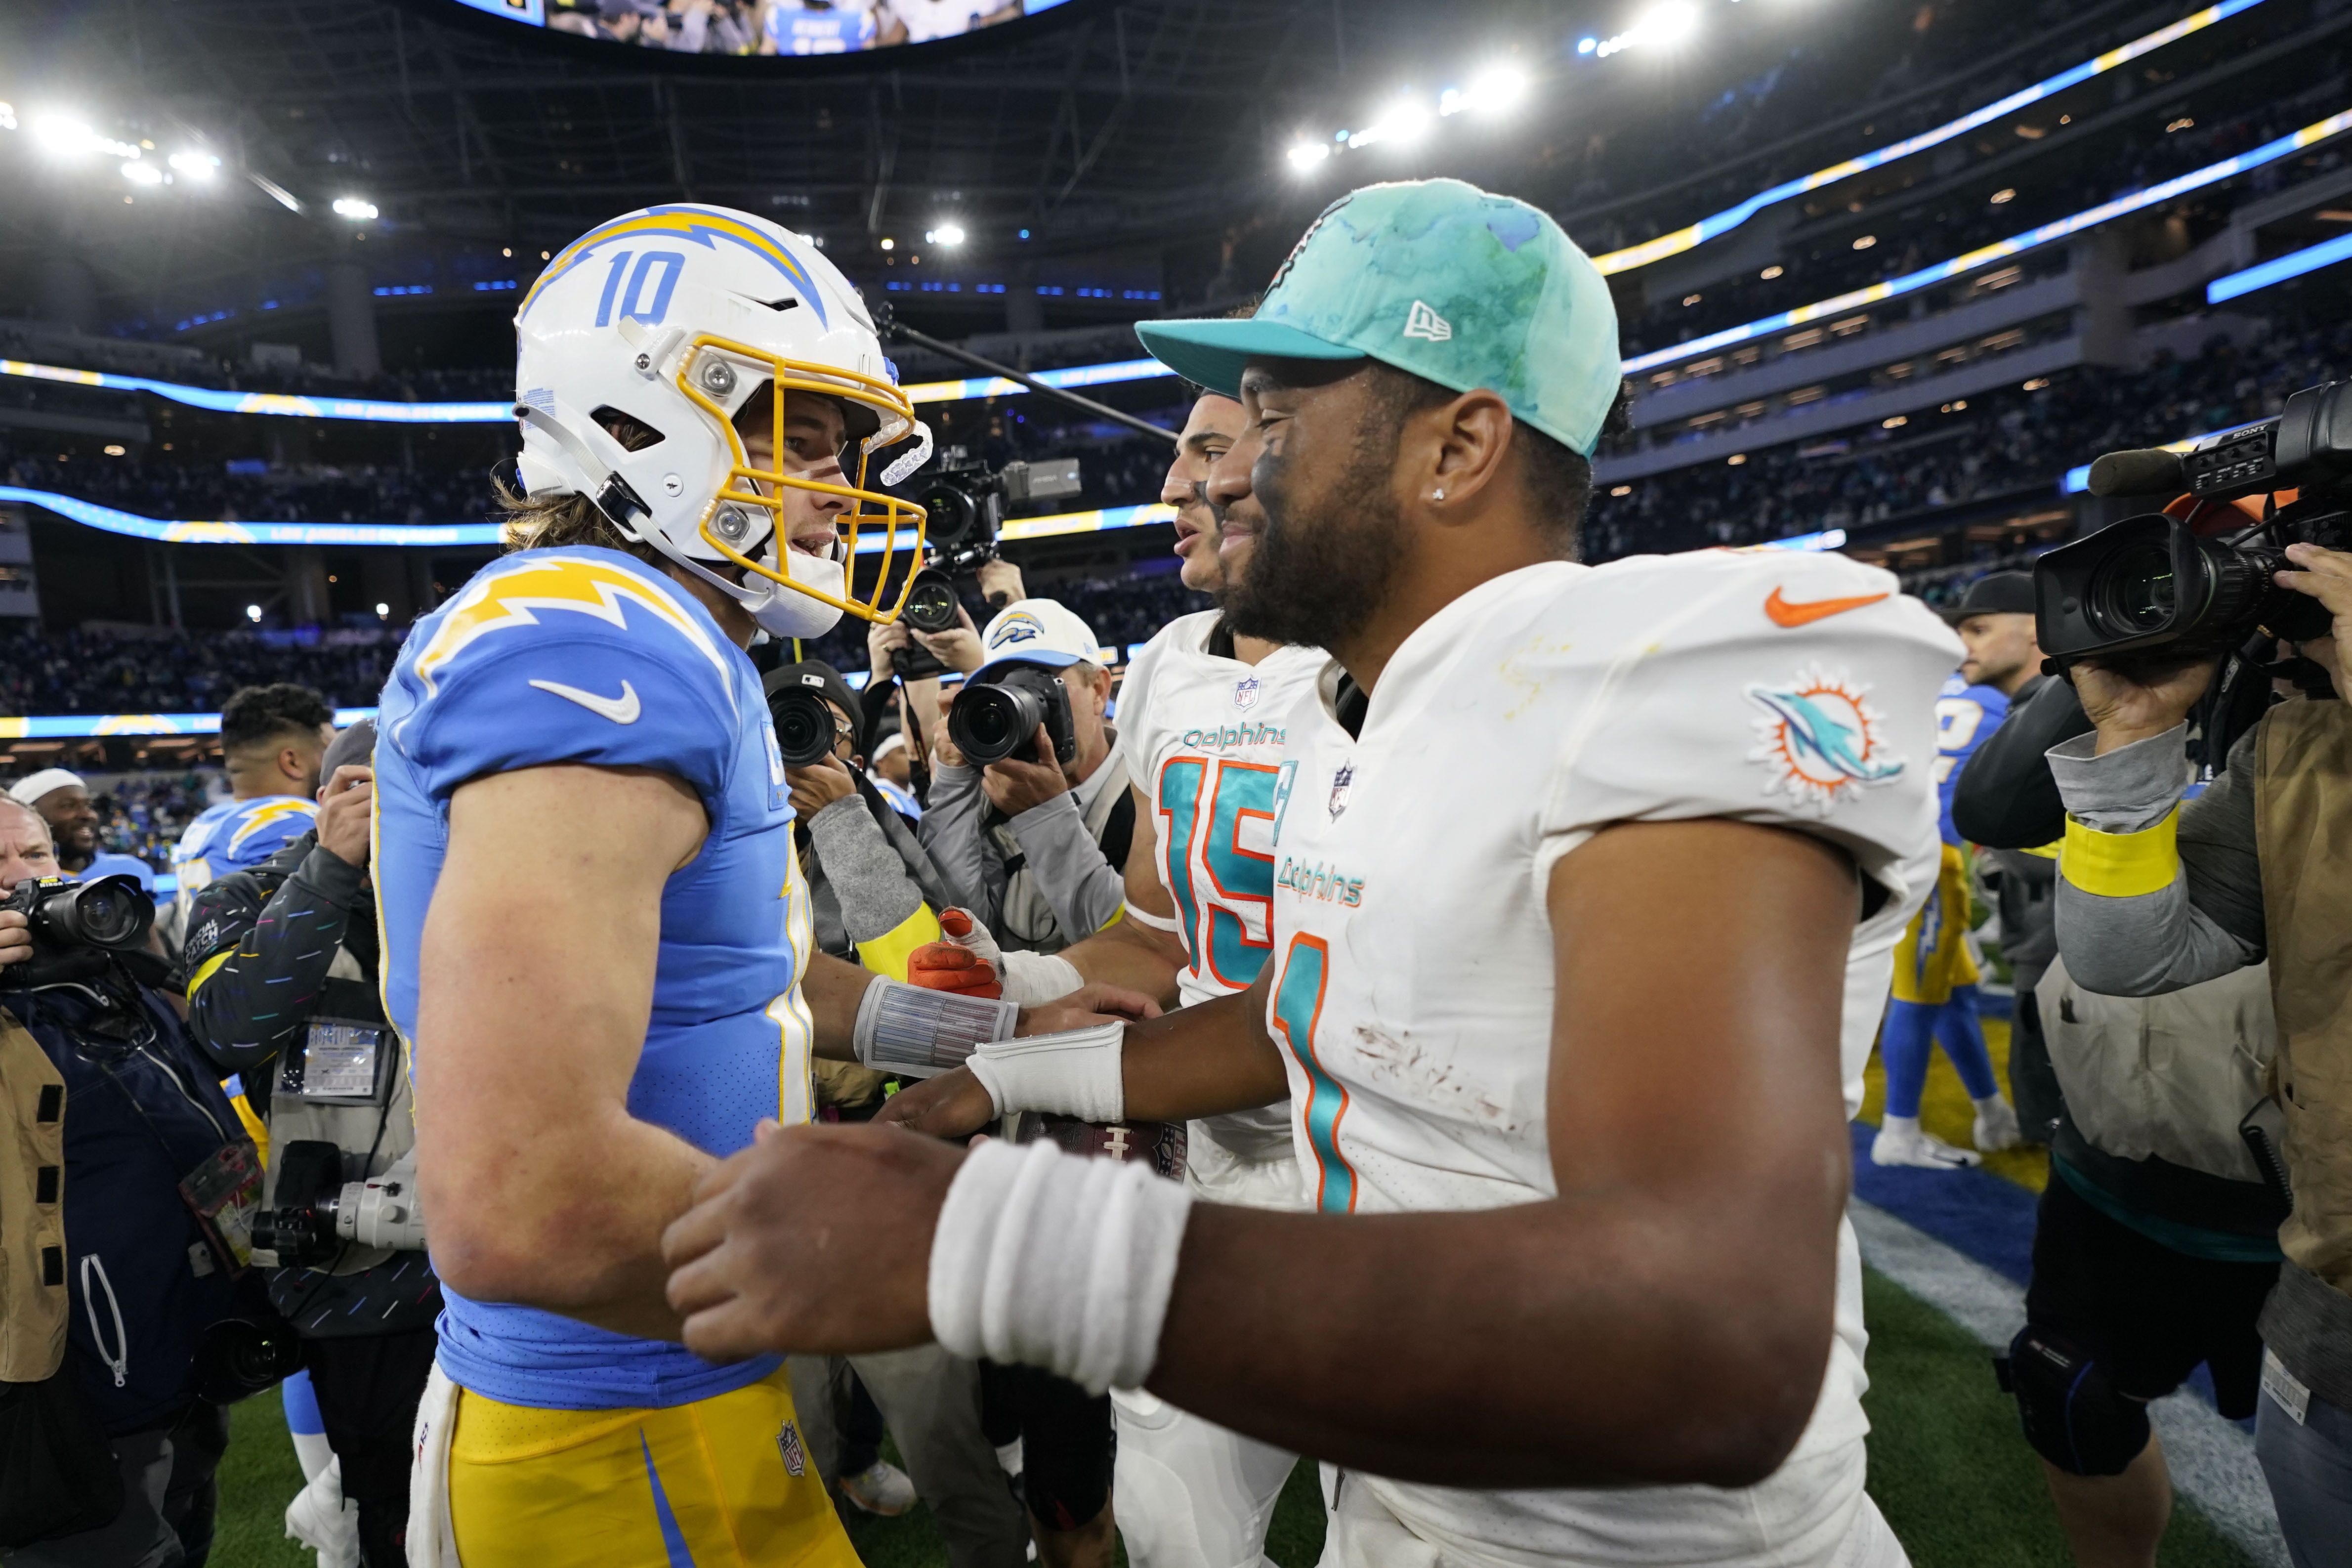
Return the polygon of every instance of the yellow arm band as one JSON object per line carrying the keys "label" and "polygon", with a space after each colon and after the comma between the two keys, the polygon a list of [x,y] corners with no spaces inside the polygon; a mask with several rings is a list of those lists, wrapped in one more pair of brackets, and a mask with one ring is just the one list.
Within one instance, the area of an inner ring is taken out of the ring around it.
{"label": "yellow arm band", "polygon": [[236,955],[236,949],[232,948],[216,954],[204,963],[192,975],[185,989],[185,996],[191,1000],[199,989],[231,958]]}
{"label": "yellow arm band", "polygon": [[2085,892],[2103,897],[2127,898],[2157,892],[2171,885],[2181,872],[2177,843],[2178,806],[2157,824],[2132,835],[2098,832],[2069,817],[2059,858],[2060,875],[2068,882]]}
{"label": "yellow arm band", "polygon": [[942,940],[944,935],[935,912],[925,903],[898,927],[869,942],[856,944],[862,966],[872,973],[902,982],[906,981],[911,954],[919,948]]}

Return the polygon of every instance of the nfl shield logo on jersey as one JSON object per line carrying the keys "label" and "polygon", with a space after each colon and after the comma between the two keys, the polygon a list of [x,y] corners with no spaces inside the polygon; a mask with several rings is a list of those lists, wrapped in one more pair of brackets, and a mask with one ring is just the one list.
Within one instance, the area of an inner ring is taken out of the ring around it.
{"label": "nfl shield logo on jersey", "polygon": [[782,1427],[777,1435],[776,1440],[782,1462],[789,1475],[797,1479],[804,1475],[806,1467],[805,1450],[795,1423],[788,1420]]}
{"label": "nfl shield logo on jersey", "polygon": [[1351,763],[1342,765],[1335,775],[1328,805],[1328,814],[1334,820],[1347,809],[1351,786],[1353,771]]}
{"label": "nfl shield logo on jersey", "polygon": [[1258,700],[1261,689],[1261,682],[1255,676],[1244,678],[1236,684],[1234,693],[1234,703],[1237,709],[1246,710],[1254,706]]}

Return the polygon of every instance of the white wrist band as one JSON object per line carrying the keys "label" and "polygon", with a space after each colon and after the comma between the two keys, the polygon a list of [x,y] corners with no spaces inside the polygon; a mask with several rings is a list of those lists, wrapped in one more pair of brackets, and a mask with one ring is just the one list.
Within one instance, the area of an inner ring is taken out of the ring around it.
{"label": "white wrist band", "polygon": [[1018,1110],[1062,1115],[1098,1123],[1125,1121],[1123,1063],[1124,1022],[1111,1022],[1086,1028],[986,1043],[972,1050],[966,1064],[989,1091],[1000,1115]]}
{"label": "white wrist band", "polygon": [[1129,900],[1122,905],[1125,918],[1147,928],[1171,934],[1181,933],[1181,922],[1175,917],[1162,917],[1140,909]]}
{"label": "white wrist band", "polygon": [[1145,1165],[1066,1155],[1048,1141],[1022,1145],[990,1141],[967,1156],[939,1214],[929,1261],[927,1298],[933,1331],[944,1349],[962,1357],[1045,1367],[1094,1392],[1141,1385],[1155,1363],[1191,1201],[1184,1184],[1158,1177]]}
{"label": "white wrist band", "polygon": [[1017,1026],[1017,1004],[932,990],[883,978],[872,983],[863,994],[852,1037],[856,1060],[870,1068],[911,1077],[929,1077],[961,1066],[977,1044],[1010,1036]]}
{"label": "white wrist band", "polygon": [[995,960],[1003,980],[1004,999],[1026,1006],[1059,998],[1081,988],[1086,982],[1073,963],[1058,955],[1019,951],[1001,953]]}

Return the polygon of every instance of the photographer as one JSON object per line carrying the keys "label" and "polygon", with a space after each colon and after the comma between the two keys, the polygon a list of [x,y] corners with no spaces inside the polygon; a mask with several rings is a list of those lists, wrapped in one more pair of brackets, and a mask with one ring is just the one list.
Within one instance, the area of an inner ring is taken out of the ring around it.
{"label": "photographer", "polygon": [[[2227,767],[2200,796],[2184,804],[2186,720],[2213,678],[2214,662],[2156,664],[2144,655],[2116,661],[2081,658],[2071,673],[2094,733],[2055,744],[2048,758],[2068,813],[2057,893],[2059,953],[2076,981],[2092,991],[2126,997],[2168,994],[2267,961],[2279,1040],[2273,1069],[2294,1206],[2277,1238],[2287,1260],[2260,1320],[2265,1356],[2256,1447],[2297,1563],[2328,1562],[2352,1534],[2352,977],[2343,934],[2352,928],[2352,868],[2344,847],[2352,815],[2352,714],[2340,700],[2283,701],[2231,748]],[[2308,692],[2352,690],[2352,556],[2303,542],[2287,546],[2275,585],[2319,601],[2332,627],[2303,640],[2281,672]]]}
{"label": "photographer", "polygon": [[980,641],[983,663],[956,697],[960,712],[997,680],[1023,681],[1023,671],[1047,672],[1060,690],[1037,703],[1045,716],[1026,745],[975,769],[950,736],[936,737],[939,757],[923,824],[924,840],[948,878],[1006,950],[1052,954],[1108,924],[1124,907],[1123,867],[1135,820],[1125,765],[1113,753],[1114,732],[1106,721],[1111,684],[1093,633],[1079,617],[1051,598],[1015,601],[992,617]]}
{"label": "photographer", "polygon": [[[183,967],[192,1029],[220,1072],[239,1074],[271,1131],[264,1208],[279,1215],[398,1165],[415,1144],[407,1078],[377,998],[376,907],[369,877],[373,723],[364,720],[341,733],[324,753],[316,823],[262,863],[219,878],[195,895]],[[340,1470],[340,1489],[313,1476],[319,1503],[292,1510],[306,1539],[332,1529],[318,1518],[346,1499],[357,1506],[357,1551],[365,1568],[401,1564],[408,1505],[409,1434],[432,1362],[441,1293],[417,1235],[405,1247],[273,1233],[278,1245],[268,1286],[272,1303],[299,1334],[324,1432]]]}
{"label": "photographer", "polygon": [[[859,1508],[885,1517],[905,1512],[920,1494],[946,1541],[950,1568],[1016,1568],[1025,1542],[1024,1521],[1003,1485],[993,1449],[981,1428],[977,1367],[930,1345],[872,1355],[795,1359],[793,1373],[803,1427],[820,1471]],[[822,699],[833,729],[830,755],[785,769],[816,944],[821,951],[903,982],[911,952],[940,937],[939,916],[953,900],[909,822],[866,780],[861,747],[863,705],[836,671],[820,660],[779,666],[761,680],[772,709],[782,693],[807,690]],[[858,1064],[819,1058],[811,1063],[815,1105],[836,1121],[867,1121],[885,1100],[885,1075]],[[907,1473],[880,1458],[883,1426],[896,1435]]]}
{"label": "photographer", "polygon": [[[47,825],[31,807],[0,798],[0,897],[19,906],[0,910],[0,1100],[1,1194],[30,1196],[0,1205],[5,1328],[0,1338],[0,1549],[23,1568],[171,1568],[205,1563],[213,1537],[215,1472],[229,1437],[225,1412],[199,1397],[198,1348],[208,1325],[236,1315],[257,1160],[213,1072],[161,994],[135,977],[152,910],[83,898],[73,917],[59,917],[56,888],[27,886],[60,876]],[[37,914],[22,908],[22,895],[43,897]]]}

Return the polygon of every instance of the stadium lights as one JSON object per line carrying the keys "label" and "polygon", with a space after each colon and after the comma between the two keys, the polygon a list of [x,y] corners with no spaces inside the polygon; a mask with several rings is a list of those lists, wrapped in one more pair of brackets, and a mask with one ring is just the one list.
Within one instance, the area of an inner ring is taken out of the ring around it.
{"label": "stadium lights", "polygon": [[1499,65],[1485,70],[1471,83],[1465,106],[1479,112],[1497,112],[1515,106],[1526,93],[1530,83],[1525,73],[1509,65]]}
{"label": "stadium lights", "polygon": [[967,237],[965,229],[960,225],[951,221],[926,231],[926,242],[950,247],[960,246],[964,242]]}
{"label": "stadium lights", "polygon": [[0,131],[16,131],[18,127],[18,121],[13,105],[5,101],[0,101]]}
{"label": "stadium lights", "polygon": [[142,159],[143,151],[136,144],[101,136],[84,121],[68,114],[42,115],[32,123],[33,135],[53,154],[69,156],[96,152],[129,161]]}
{"label": "stadium lights", "polygon": [[887,253],[895,250],[895,239],[886,237],[879,241],[879,248]]}
{"label": "stadium lights", "polygon": [[299,215],[303,211],[303,204],[290,193],[260,174],[248,172],[247,177],[255,185],[289,212]]}
{"label": "stadium lights", "polygon": [[248,621],[258,623],[262,617],[262,608],[257,605],[248,605],[246,608],[246,615]]}
{"label": "stadium lights", "polygon": [[184,176],[199,181],[211,180],[221,167],[221,160],[215,156],[189,148],[172,153],[168,160],[170,166]]}
{"label": "stadium lights", "polygon": [[332,211],[339,216],[355,222],[372,221],[378,217],[379,210],[374,204],[356,196],[345,196],[335,199],[332,204]]}
{"label": "stadium lights", "polygon": [[126,161],[121,166],[123,176],[132,184],[143,186],[158,186],[163,182],[164,173],[152,164],[142,161]]}
{"label": "stadium lights", "polygon": [[1294,170],[1303,174],[1309,172],[1330,156],[1331,149],[1329,145],[1318,142],[1302,142],[1292,146],[1287,153],[1287,158]]}
{"label": "stadium lights", "polygon": [[1632,47],[1682,43],[1697,32],[1700,17],[1696,5],[1689,0],[1664,0],[1636,19],[1633,25],[1625,31],[1598,43],[1592,52],[1595,58],[1605,58]]}

